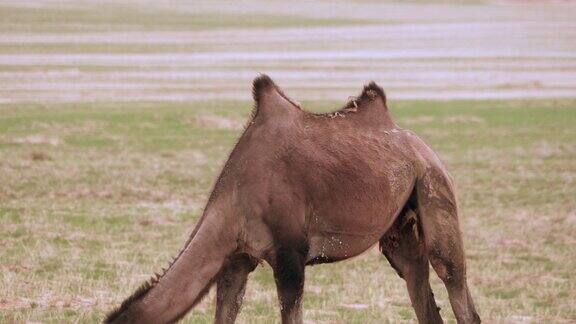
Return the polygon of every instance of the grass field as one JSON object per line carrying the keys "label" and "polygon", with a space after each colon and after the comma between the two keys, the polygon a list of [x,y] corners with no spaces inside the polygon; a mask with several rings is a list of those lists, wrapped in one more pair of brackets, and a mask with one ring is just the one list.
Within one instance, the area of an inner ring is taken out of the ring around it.
{"label": "grass field", "polygon": [[[152,103],[124,104],[57,104],[1,105],[0,113],[0,322],[95,322],[177,253],[198,217],[214,180],[250,112],[251,102],[217,101],[185,104]],[[469,268],[469,280],[480,313],[487,322],[575,322],[576,276],[576,238],[576,163],[576,100],[538,100],[534,101],[456,101],[444,102],[410,101],[392,102],[393,112],[401,126],[415,130],[440,153],[457,181]],[[314,322],[346,322],[357,323],[415,321],[403,282],[374,248],[358,258],[337,264],[312,267],[306,272],[305,319]],[[245,323],[278,321],[276,295],[269,267],[260,267],[252,274],[240,322]],[[212,295],[186,318],[186,323],[211,322],[214,304]],[[453,318],[440,280],[434,278],[434,290],[445,318]],[[303,102],[304,106],[323,111],[340,106],[333,102]]]}

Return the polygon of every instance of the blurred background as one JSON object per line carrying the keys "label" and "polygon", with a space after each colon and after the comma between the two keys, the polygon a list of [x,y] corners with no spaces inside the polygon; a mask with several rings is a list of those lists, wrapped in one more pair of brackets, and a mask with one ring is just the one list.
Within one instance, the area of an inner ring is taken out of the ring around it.
{"label": "blurred background", "polygon": [[428,99],[483,98],[574,97],[576,84],[575,62],[576,40],[575,12],[572,6],[552,5],[538,1],[513,1],[496,4],[479,1],[430,2],[424,1],[405,2],[355,1],[322,2],[296,1],[285,2],[253,1],[206,2],[188,1],[4,1],[1,10],[0,63],[3,67],[1,97],[2,102],[81,102],[108,101],[181,101],[211,99],[249,99],[249,83],[257,71],[269,73],[300,99],[343,99],[371,78],[382,83],[393,98],[424,98]]}
{"label": "blurred background", "polygon": [[[576,250],[576,3],[567,1],[169,1],[0,1],[0,322],[96,322],[179,251],[200,214],[212,184],[251,111],[251,81],[260,73],[269,74],[288,95],[312,112],[338,109],[372,79],[385,89],[393,115],[401,126],[413,129],[437,151],[455,177],[459,195],[471,287],[480,315],[486,323],[571,323],[576,321]],[[353,260],[308,269],[304,318],[311,323],[416,322],[404,284],[376,248]],[[239,322],[278,323],[279,316],[273,279],[269,267],[260,267],[252,274]],[[213,291],[184,321],[188,323],[212,322],[214,302]],[[454,320],[442,283],[434,277],[433,286],[444,319]]]}

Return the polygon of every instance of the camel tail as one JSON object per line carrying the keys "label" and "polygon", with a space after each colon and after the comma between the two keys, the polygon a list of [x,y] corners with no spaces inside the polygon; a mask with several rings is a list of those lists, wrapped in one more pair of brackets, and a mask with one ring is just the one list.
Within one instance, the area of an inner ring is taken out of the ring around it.
{"label": "camel tail", "polygon": [[108,315],[104,323],[169,323],[174,322],[181,318],[202,299],[214,282],[229,256],[233,254],[238,248],[238,231],[236,226],[227,226],[228,215],[206,211],[186,245],[180,253],[163,273],[154,277],[137,290],[132,296],[125,300],[119,308]]}

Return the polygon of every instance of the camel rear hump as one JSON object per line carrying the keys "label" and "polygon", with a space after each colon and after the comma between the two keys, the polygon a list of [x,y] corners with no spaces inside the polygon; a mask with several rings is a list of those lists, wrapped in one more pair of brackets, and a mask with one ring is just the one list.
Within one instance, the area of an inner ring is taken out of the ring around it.
{"label": "camel rear hump", "polygon": [[386,95],[383,89],[373,81],[365,85],[360,95],[350,100],[342,110],[344,112],[344,116],[349,115],[353,118],[360,119],[364,125],[374,125],[378,127],[394,128],[396,126],[389,111],[387,104]]}
{"label": "camel rear hump", "polygon": [[383,88],[377,85],[373,80],[364,86],[363,90],[359,96],[355,99],[349,102],[347,106],[353,105],[357,105],[360,109],[367,110],[374,110],[381,113],[386,112],[388,109],[386,103],[386,96]]}

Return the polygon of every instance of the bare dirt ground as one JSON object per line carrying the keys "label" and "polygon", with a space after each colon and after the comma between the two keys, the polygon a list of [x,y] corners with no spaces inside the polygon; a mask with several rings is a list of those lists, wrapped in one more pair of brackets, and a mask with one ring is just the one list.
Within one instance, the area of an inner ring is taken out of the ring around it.
{"label": "bare dirt ground", "polygon": [[[89,18],[78,22],[61,19],[87,11],[107,17],[121,2],[64,2],[49,8],[49,2],[35,1],[19,2],[7,1],[0,15],[13,17],[13,8],[58,11],[42,21],[46,28],[24,28],[29,16],[5,21],[0,36],[0,102],[180,101],[210,99],[248,99],[250,80],[259,72],[267,72],[300,99],[342,99],[352,94],[358,85],[372,79],[384,85],[390,96],[397,98],[425,98],[444,99],[467,98],[513,98],[576,97],[576,5],[551,3],[443,4],[412,4],[356,2],[352,5],[341,2],[329,3],[207,2],[172,2],[168,5],[151,2],[130,2],[121,7],[131,15],[129,19],[117,18],[94,22]],[[190,24],[201,15],[217,17],[203,25],[163,25],[147,16],[156,12],[166,15],[190,15]],[[233,26],[222,23],[219,19],[238,20]]]}

